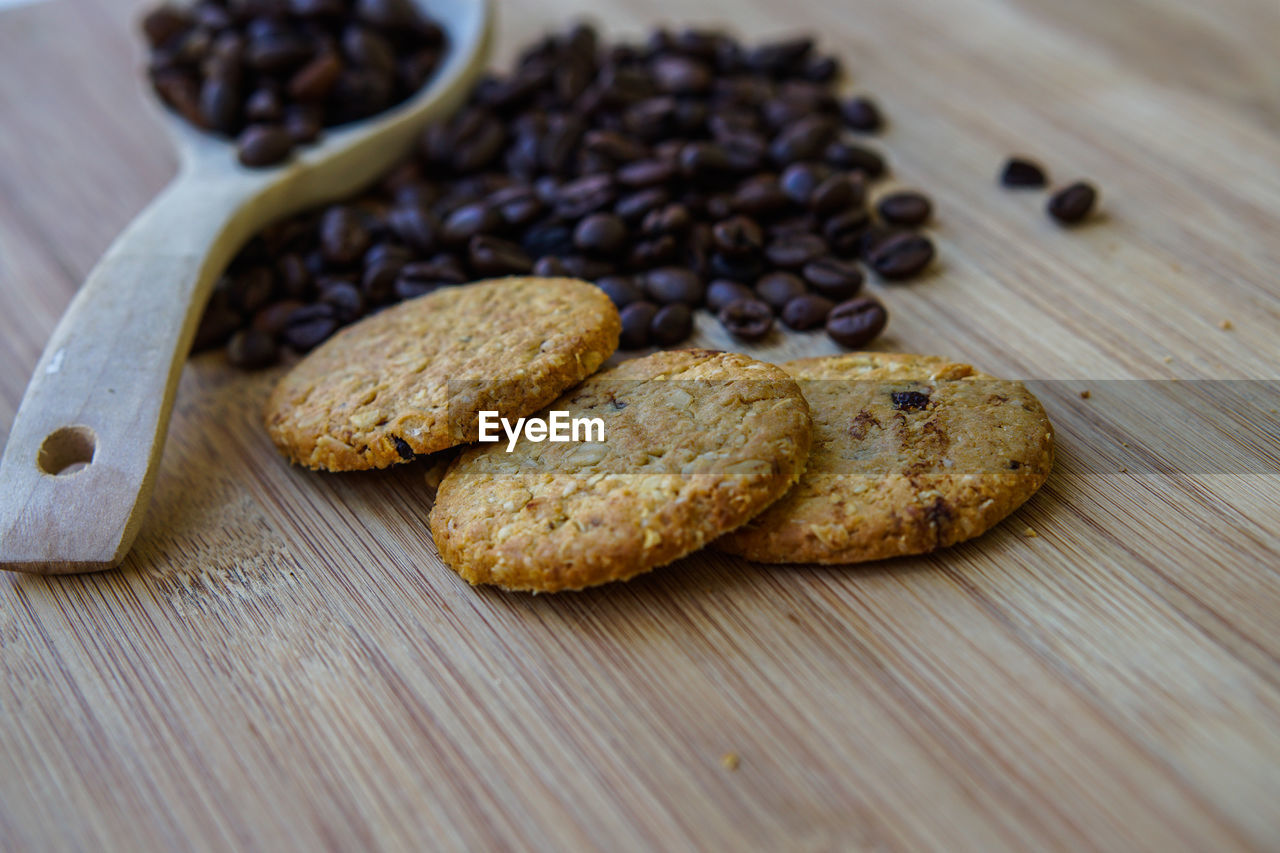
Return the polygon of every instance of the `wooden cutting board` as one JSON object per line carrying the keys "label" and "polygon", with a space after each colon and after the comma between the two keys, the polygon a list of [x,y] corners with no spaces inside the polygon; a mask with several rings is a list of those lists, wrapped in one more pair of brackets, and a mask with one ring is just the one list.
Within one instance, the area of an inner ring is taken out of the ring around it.
{"label": "wooden cutting board", "polygon": [[[892,126],[881,141],[900,184],[925,188],[937,201],[940,263],[926,281],[880,290],[893,315],[883,348],[957,355],[991,372],[1038,382],[1061,438],[1060,464],[1043,492],[990,535],[939,554],[854,568],[764,567],[700,554],[634,582],[572,595],[533,597],[469,588],[440,564],[424,525],[429,497],[420,466],[384,474],[320,476],[288,468],[275,456],[255,417],[272,376],[231,372],[213,355],[187,368],[153,506],[132,555],[118,572],[73,578],[0,576],[0,849],[308,848],[933,849],[1280,849],[1280,478],[1262,463],[1194,466],[1125,454],[1134,439],[1178,424],[1164,412],[1141,419],[1115,380],[1257,379],[1273,401],[1280,349],[1280,58],[1280,7],[1270,0],[1078,0],[860,0],[856,3],[604,0],[590,6],[611,32],[637,33],[654,21],[727,21],[748,35],[812,30],[848,60],[856,87],[880,96]],[[0,425],[6,430],[46,335],[98,253],[172,173],[173,159],[138,90],[134,0],[52,0],[0,11]],[[1037,155],[1060,181],[1086,176],[1103,188],[1103,217],[1076,231],[1059,230],[1042,215],[1043,195],[998,191],[992,179],[1006,154]],[[561,0],[505,5],[499,57],[583,7]],[[761,351],[769,359],[828,349],[817,338]],[[1257,409],[1252,428],[1274,428],[1274,410]]]}

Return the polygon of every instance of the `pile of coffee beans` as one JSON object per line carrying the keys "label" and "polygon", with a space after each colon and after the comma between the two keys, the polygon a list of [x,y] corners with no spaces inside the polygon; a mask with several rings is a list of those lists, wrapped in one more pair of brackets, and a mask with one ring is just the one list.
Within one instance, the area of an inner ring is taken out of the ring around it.
{"label": "pile of coffee beans", "polygon": [[445,46],[441,28],[421,16],[412,0],[202,0],[192,6],[163,6],[147,14],[141,23],[151,49],[148,71],[156,92],[167,105],[195,126],[236,139],[238,159],[246,166],[263,167],[284,161],[295,146],[315,141],[323,128],[365,118],[401,102],[420,89],[438,66]]}
{"label": "pile of coffee beans", "polygon": [[885,281],[907,280],[925,271],[934,257],[934,244],[918,230],[933,215],[930,200],[917,192],[893,192],[869,204],[869,187],[886,174],[885,160],[861,138],[883,125],[879,109],[866,96],[843,99],[836,94],[839,61],[817,53],[807,37],[747,46],[720,32],[658,30],[643,44],[602,44],[593,28],[580,25],[530,46],[510,75],[485,77],[456,116],[424,131],[417,153],[361,197],[284,221],[255,238],[236,259],[214,294],[196,345],[226,345],[233,361],[248,367],[271,363],[281,345],[305,353],[342,325],[394,302],[483,277],[516,274],[576,276],[596,282],[621,309],[624,348],[677,345],[691,335],[695,310],[707,309],[736,338],[753,342],[774,333],[777,323],[794,330],[822,329],[845,347],[863,347],[883,330],[888,315],[878,300],[861,294],[866,268]]}

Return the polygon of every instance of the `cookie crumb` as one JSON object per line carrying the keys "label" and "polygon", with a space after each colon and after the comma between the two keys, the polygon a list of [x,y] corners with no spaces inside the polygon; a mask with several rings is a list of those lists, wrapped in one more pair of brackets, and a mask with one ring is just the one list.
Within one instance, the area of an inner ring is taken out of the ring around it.
{"label": "cookie crumb", "polygon": [[1028,526],[1023,530],[1023,535],[1028,538],[1037,538],[1038,534],[1032,527]]}
{"label": "cookie crumb", "polygon": [[1225,331],[1233,329],[1234,327],[1231,321],[1227,319],[1223,319],[1219,324],[1219,328]]}
{"label": "cookie crumb", "polygon": [[1167,355],[1162,358],[1164,363],[1168,364],[1173,362],[1173,358],[1171,355]]}
{"label": "cookie crumb", "polygon": [[1088,390],[1082,390],[1079,394],[1081,399],[1090,399],[1092,393]]}
{"label": "cookie crumb", "polygon": [[1118,470],[1119,473],[1127,473],[1127,467],[1125,466],[1120,466]]}
{"label": "cookie crumb", "polygon": [[735,771],[739,768],[740,762],[740,756],[735,752],[728,752],[723,755],[720,760],[721,765],[728,771]]}

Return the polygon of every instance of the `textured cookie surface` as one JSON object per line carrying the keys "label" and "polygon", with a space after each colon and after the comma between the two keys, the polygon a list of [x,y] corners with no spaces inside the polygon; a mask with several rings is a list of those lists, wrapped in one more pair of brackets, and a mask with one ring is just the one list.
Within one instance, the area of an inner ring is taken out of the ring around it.
{"label": "textured cookie surface", "polygon": [[688,350],[656,353],[595,375],[548,407],[574,418],[600,418],[605,428],[604,442],[536,443],[523,438],[509,454],[505,442],[466,449],[440,485],[429,521],[441,557],[467,581],[535,592],[575,589],[627,578],[671,562],[749,520],[799,479],[809,450],[811,427],[808,407],[796,383],[781,369],[738,354]]}
{"label": "textured cookie surface", "polygon": [[1015,509],[1043,484],[1053,463],[1053,429],[1039,401],[1019,382],[997,379],[941,357],[854,352],[839,356],[798,360],[782,365],[799,383],[809,403],[814,421],[813,445],[806,472],[795,488],[748,524],[714,543],[715,548],[762,562],[850,563],[929,551],[980,535]]}
{"label": "textured cookie surface", "polygon": [[282,378],[266,404],[265,422],[276,446],[292,461],[310,468],[336,471],[380,468],[476,439],[478,411],[490,408],[510,417],[528,415],[595,371],[617,347],[620,330],[619,315],[610,300],[596,287],[575,279],[513,277],[448,288],[393,306],[341,331],[302,360]]}

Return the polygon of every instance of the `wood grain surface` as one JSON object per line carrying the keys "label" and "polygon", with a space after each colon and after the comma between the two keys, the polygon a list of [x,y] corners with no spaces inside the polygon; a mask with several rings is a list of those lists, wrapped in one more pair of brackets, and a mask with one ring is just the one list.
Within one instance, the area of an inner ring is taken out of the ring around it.
{"label": "wood grain surface", "polygon": [[[926,281],[880,291],[893,316],[883,348],[957,355],[991,372],[1040,382],[1061,438],[1060,464],[1041,494],[988,536],[939,554],[854,568],[760,567],[716,554],[696,555],[640,580],[579,594],[534,597],[471,589],[441,565],[425,529],[429,497],[422,464],[383,474],[322,476],[291,469],[276,457],[256,417],[272,376],[239,374],[207,355],[186,368],[152,506],[122,570],[84,577],[0,577],[0,846],[6,850],[564,848],[653,849],[1280,850],[1280,478],[1262,467],[1125,466],[1123,423],[1138,424],[1123,394],[1076,395],[1104,380],[1276,379],[1280,350],[1280,58],[1280,7],[1271,0],[969,0],[599,1],[588,9],[613,33],[638,33],[655,21],[728,22],[748,36],[812,29],[849,61],[856,87],[880,96],[892,126],[882,140],[898,181],[935,195],[940,264]],[[0,11],[0,425],[5,431],[52,326],[99,253],[170,177],[176,161],[139,90],[135,0],[50,0]],[[1060,181],[1086,176],[1102,187],[1104,216],[1085,228],[1065,232],[1045,220],[1042,195],[997,191],[992,176],[1011,151],[1038,155]],[[503,5],[498,57],[589,5],[542,0]],[[769,358],[825,350],[817,338],[762,351]]]}

